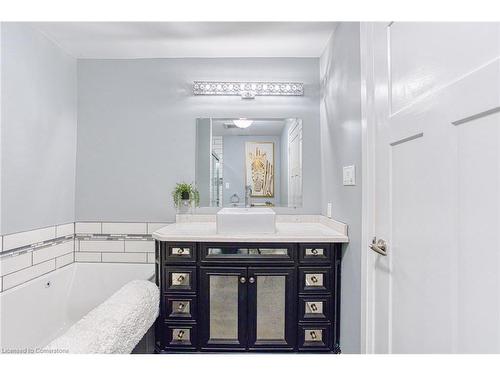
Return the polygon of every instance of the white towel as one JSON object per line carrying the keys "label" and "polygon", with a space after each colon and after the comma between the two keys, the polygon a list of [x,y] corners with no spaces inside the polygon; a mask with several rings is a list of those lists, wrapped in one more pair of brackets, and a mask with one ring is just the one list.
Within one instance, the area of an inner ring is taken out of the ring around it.
{"label": "white towel", "polygon": [[118,353],[125,354],[131,352],[155,321],[159,313],[159,301],[160,295],[157,285],[145,280],[136,280],[128,283],[100,305],[96,307],[71,327],[61,336],[52,341],[46,348],[45,352],[94,353]]}

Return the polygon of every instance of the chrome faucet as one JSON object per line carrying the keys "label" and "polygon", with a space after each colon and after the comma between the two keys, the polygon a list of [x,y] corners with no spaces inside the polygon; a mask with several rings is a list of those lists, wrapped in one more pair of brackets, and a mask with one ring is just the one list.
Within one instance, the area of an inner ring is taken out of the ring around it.
{"label": "chrome faucet", "polygon": [[252,189],[250,185],[246,185],[245,188],[245,207],[251,207],[251,199]]}

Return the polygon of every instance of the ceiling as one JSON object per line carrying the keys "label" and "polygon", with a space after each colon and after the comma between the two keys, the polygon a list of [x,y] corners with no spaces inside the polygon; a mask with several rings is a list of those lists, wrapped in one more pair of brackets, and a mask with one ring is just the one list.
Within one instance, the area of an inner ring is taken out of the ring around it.
{"label": "ceiling", "polygon": [[240,128],[225,128],[223,124],[232,124],[232,119],[212,119],[212,135],[217,136],[280,136],[283,130],[285,123],[284,119],[253,119],[252,125],[247,128],[242,129]]}
{"label": "ceiling", "polygon": [[68,53],[77,58],[102,59],[165,58],[195,57],[319,57],[323,51],[329,38],[337,24],[333,22],[42,22],[30,23]]}

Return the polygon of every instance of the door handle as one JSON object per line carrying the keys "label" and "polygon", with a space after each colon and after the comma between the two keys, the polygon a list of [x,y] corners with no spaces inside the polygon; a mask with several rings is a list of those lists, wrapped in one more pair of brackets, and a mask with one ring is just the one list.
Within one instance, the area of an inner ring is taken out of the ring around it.
{"label": "door handle", "polygon": [[255,282],[255,278],[254,277],[250,277],[249,280],[249,282],[253,284]]}
{"label": "door handle", "polygon": [[244,277],[240,277],[240,283],[244,284],[246,282],[246,278]]}
{"label": "door handle", "polygon": [[369,245],[370,249],[371,249],[379,254],[383,256],[387,256],[387,245],[386,241],[382,239],[378,239],[378,241],[375,236],[372,241],[372,244]]}

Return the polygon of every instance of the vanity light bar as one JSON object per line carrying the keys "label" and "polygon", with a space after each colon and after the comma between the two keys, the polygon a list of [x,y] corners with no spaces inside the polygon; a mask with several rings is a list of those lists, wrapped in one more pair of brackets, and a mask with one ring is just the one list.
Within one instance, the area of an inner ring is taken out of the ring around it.
{"label": "vanity light bar", "polygon": [[243,98],[253,98],[256,96],[304,96],[304,84],[299,82],[244,82],[222,81],[193,81],[193,95],[210,95],[233,96],[240,96]]}

